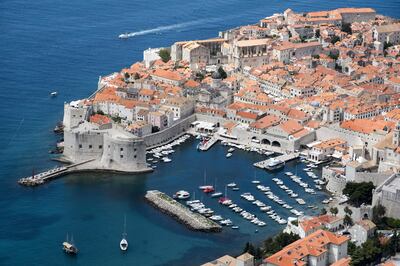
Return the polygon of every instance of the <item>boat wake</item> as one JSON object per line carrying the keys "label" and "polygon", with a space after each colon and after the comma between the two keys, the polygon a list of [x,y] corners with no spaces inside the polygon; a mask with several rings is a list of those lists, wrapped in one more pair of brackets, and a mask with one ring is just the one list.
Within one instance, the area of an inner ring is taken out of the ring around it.
{"label": "boat wake", "polygon": [[173,30],[186,28],[192,26],[198,25],[206,23],[215,22],[219,20],[221,20],[221,18],[216,18],[212,19],[203,19],[187,22],[180,23],[164,26],[157,27],[152,29],[150,29],[134,32],[129,32],[121,34],[118,37],[121,39],[125,39],[137,36],[139,36],[156,33]]}

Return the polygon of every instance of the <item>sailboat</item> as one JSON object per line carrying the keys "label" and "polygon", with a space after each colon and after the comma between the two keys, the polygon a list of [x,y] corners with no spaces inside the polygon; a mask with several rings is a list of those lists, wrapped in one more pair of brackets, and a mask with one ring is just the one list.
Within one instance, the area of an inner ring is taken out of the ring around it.
{"label": "sailboat", "polygon": [[251,182],[254,184],[260,184],[260,181],[256,179],[256,172],[254,172],[254,178]]}
{"label": "sailboat", "polygon": [[[223,194],[224,193],[220,192],[217,191],[213,193],[212,192],[211,197],[216,198],[214,197],[219,197],[223,195]],[[217,181],[215,181],[215,191],[217,188]]]}
{"label": "sailboat", "polygon": [[212,185],[206,185],[206,171],[204,171],[204,185],[199,186],[198,188],[201,190],[208,189],[208,188],[212,188]]}
{"label": "sailboat", "polygon": [[78,252],[78,250],[74,244],[73,237],[72,235],[70,240],[68,239],[68,235],[67,233],[67,237],[65,242],[63,242],[63,250],[68,254],[72,255],[76,255]]}
{"label": "sailboat", "polygon": [[124,231],[122,235],[122,239],[120,243],[120,248],[122,251],[126,251],[128,248],[128,242],[126,238],[127,235],[126,230],[126,215],[124,218]]}

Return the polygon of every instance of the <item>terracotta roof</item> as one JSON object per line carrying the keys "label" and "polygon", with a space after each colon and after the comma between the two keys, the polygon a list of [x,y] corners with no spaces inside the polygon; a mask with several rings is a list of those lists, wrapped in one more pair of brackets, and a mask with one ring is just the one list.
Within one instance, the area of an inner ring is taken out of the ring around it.
{"label": "terracotta roof", "polygon": [[107,124],[111,123],[111,119],[108,117],[104,115],[99,114],[95,114],[90,117],[90,122],[95,123],[100,125]]}
{"label": "terracotta roof", "polygon": [[350,239],[344,236],[339,236],[331,232],[322,230],[317,230],[317,231],[302,239],[298,240],[291,244],[285,247],[280,251],[265,259],[263,263],[270,263],[274,265],[282,266],[303,265],[307,265],[302,259],[310,255],[314,256],[318,256],[323,253],[327,252],[327,245],[330,244],[340,245],[344,243]]}
{"label": "terracotta roof", "polygon": [[258,129],[265,129],[275,125],[279,124],[280,120],[279,117],[278,117],[274,115],[268,115],[250,124],[250,127]]}

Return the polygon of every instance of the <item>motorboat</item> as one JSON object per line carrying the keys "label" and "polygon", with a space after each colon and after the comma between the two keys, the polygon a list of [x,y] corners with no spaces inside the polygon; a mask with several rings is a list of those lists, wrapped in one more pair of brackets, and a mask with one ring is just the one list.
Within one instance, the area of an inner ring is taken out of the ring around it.
{"label": "motorboat", "polygon": [[268,160],[265,165],[264,168],[271,171],[274,170],[276,170],[284,167],[285,163],[286,162],[273,158],[272,158]]}
{"label": "motorboat", "polygon": [[162,161],[167,163],[173,161],[169,158],[167,157],[162,157]]}
{"label": "motorboat", "polygon": [[223,193],[221,192],[214,192],[216,193],[212,193],[211,196],[211,197],[215,198],[213,197],[219,197],[223,195]]}
{"label": "motorboat", "polygon": [[73,237],[72,235],[70,241],[67,234],[67,240],[62,243],[64,252],[70,255],[76,255],[78,252],[78,250],[76,246],[74,244]]}
{"label": "motorboat", "polygon": [[233,148],[229,148],[228,151],[228,153],[231,153],[235,151],[235,149]]}
{"label": "motorboat", "polygon": [[124,231],[122,235],[122,240],[120,242],[120,248],[122,251],[126,251],[128,248],[128,242],[126,238],[127,238],[126,227],[126,215],[124,218]]}
{"label": "motorboat", "polygon": [[226,185],[228,186],[226,187],[228,187],[232,188],[237,186],[236,183],[230,183]]}
{"label": "motorboat", "polygon": [[227,153],[226,156],[226,158],[230,158],[232,155],[232,153]]}
{"label": "motorboat", "polygon": [[54,91],[49,94],[51,95],[49,96],[54,97],[58,95],[58,92],[56,91]]}
{"label": "motorboat", "polygon": [[177,192],[173,195],[173,198],[181,200],[184,200],[190,198],[190,193],[186,191],[182,190],[181,190]]}

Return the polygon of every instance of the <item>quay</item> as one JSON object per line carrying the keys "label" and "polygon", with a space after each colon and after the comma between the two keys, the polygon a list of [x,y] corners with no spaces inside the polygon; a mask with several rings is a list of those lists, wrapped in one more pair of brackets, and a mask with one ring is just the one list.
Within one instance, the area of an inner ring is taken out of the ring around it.
{"label": "quay", "polygon": [[[300,154],[298,153],[292,153],[288,154],[284,154],[276,157],[274,157],[274,159],[282,161],[286,163],[287,162],[295,159],[299,157]],[[254,163],[253,165],[256,167],[263,169],[265,168],[265,166],[271,158],[269,158],[269,159]]]}
{"label": "quay", "polygon": [[33,174],[32,176],[25,177],[18,180],[18,184],[25,186],[38,186],[63,175],[73,172],[78,170],[74,167],[93,161],[93,159],[89,160],[82,162],[66,166],[57,167],[37,174]]}
{"label": "quay", "polygon": [[146,192],[145,199],[152,205],[156,208],[165,213],[171,216],[180,222],[186,225],[189,229],[197,231],[208,232],[219,232],[223,229],[220,225],[209,219],[205,217],[200,214],[192,212],[191,210],[177,201],[165,194],[157,190],[151,190]]}

